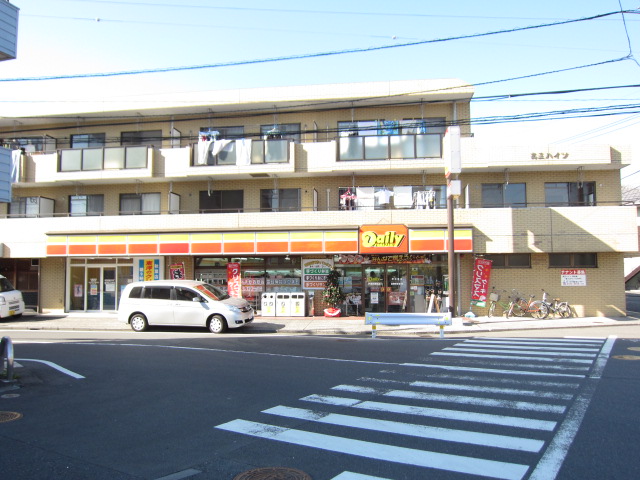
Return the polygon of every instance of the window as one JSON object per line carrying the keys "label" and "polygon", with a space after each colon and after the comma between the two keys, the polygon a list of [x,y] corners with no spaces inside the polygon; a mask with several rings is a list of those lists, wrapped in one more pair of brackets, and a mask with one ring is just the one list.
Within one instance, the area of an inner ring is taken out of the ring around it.
{"label": "window", "polygon": [[199,191],[199,208],[201,213],[234,213],[243,211],[243,190],[219,190],[215,191]]}
{"label": "window", "polygon": [[96,133],[94,134],[83,134],[71,135],[71,148],[82,148],[103,147],[105,144],[105,133]]}
{"label": "window", "polygon": [[79,216],[100,215],[104,213],[104,195],[74,195],[69,197],[69,210],[70,216]]}
{"label": "window", "polygon": [[339,136],[343,137],[364,136],[374,136],[378,135],[378,130],[379,120],[371,120],[369,121],[354,121],[350,122],[340,121],[338,123],[338,128]]}
{"label": "window", "polygon": [[160,214],[160,193],[145,193],[141,194],[120,194],[120,215],[145,214]]}
{"label": "window", "polygon": [[144,298],[166,300],[170,300],[172,287],[170,286],[159,286],[155,287],[144,287]]}
{"label": "window", "polygon": [[497,183],[493,184],[482,184],[482,208],[508,207],[513,208],[521,208],[526,207],[526,184],[522,183],[510,183],[506,184]]}
{"label": "window", "polygon": [[24,217],[49,217],[53,216],[55,203],[53,199],[41,197],[19,197],[12,200],[9,207],[9,214],[13,217],[23,218]]}
{"label": "window", "polygon": [[157,148],[162,148],[162,138],[163,140],[162,130],[151,130],[147,131],[125,132],[121,132],[121,146],[136,146],[140,145],[153,146]]}
{"label": "window", "polygon": [[547,206],[582,206],[589,205],[591,206],[596,204],[595,193],[595,182],[556,182],[552,183],[545,183],[545,200]]}
{"label": "window", "polygon": [[268,140],[271,139],[285,139],[299,143],[301,138],[301,125],[298,123],[294,123],[290,124],[281,124],[261,125],[261,135]]}
{"label": "window", "polygon": [[530,254],[492,254],[488,255],[485,255],[482,257],[493,262],[492,266],[496,268],[531,268],[531,263]]}
{"label": "window", "polygon": [[179,287],[175,287],[176,300],[181,301],[193,302],[195,297],[202,303],[202,297],[197,293],[187,288]]}
{"label": "window", "polygon": [[554,268],[593,268],[597,267],[597,253],[553,253],[549,255],[549,267]]}
{"label": "window", "polygon": [[13,138],[7,138],[0,140],[0,146],[13,150],[23,148],[27,154],[34,152],[52,152],[56,150],[56,140],[53,138],[46,135],[41,136]]}
{"label": "window", "polygon": [[271,211],[275,212],[280,211],[300,211],[300,189],[263,189],[261,192],[261,211]]}

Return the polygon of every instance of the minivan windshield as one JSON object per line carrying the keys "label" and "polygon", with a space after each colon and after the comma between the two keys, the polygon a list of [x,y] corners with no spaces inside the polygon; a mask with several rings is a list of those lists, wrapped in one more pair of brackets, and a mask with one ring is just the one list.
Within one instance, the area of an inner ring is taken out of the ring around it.
{"label": "minivan windshield", "polygon": [[213,285],[209,284],[201,284],[194,287],[198,290],[204,295],[215,300],[223,300],[231,297],[227,293]]}
{"label": "minivan windshield", "polygon": [[15,289],[9,280],[4,277],[0,277],[0,293],[7,292],[15,290]]}

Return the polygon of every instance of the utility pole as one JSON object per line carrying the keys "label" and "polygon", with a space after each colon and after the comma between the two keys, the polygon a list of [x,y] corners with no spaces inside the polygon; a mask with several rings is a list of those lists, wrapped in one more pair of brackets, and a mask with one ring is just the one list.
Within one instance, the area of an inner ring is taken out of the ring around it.
{"label": "utility pole", "polygon": [[457,274],[457,260],[455,254],[455,239],[454,200],[460,196],[461,192],[461,182],[457,179],[461,169],[460,138],[460,126],[450,126],[447,130],[450,149],[446,157],[445,166],[445,176],[447,180],[447,202],[448,266],[449,284],[448,288],[449,296],[449,312],[452,318],[456,316],[457,312],[457,287],[458,281]]}

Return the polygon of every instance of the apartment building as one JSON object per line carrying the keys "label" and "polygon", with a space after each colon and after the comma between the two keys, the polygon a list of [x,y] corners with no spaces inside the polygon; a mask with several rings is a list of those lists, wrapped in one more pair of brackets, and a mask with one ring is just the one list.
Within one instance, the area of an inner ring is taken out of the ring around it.
{"label": "apartment building", "polygon": [[[434,308],[435,298],[455,287],[456,313],[487,314],[474,284],[478,258],[491,261],[490,277],[485,286],[540,295],[541,288],[570,302],[579,316],[625,315],[623,257],[639,250],[635,207],[621,206],[620,169],[628,163],[630,153],[623,147],[604,145],[566,147],[502,144],[483,147],[472,134],[469,119],[473,88],[458,79],[445,79],[220,91],[203,94],[201,104],[114,111],[73,112],[43,117],[0,118],[0,138],[14,158],[11,201],[0,205],[0,272],[24,290],[27,303],[43,312],[106,311],[117,309],[120,292],[132,280],[186,277],[207,280],[249,300],[263,315],[262,298],[289,293],[305,294],[309,308],[304,314],[323,314],[321,292],[328,269],[338,268],[347,298],[342,314],[391,311],[424,312]],[[448,222],[447,199],[453,196],[453,227]],[[460,192],[450,189],[449,179],[460,179]],[[461,173],[448,176],[444,172],[457,164]],[[449,247],[449,229],[455,242]]]}

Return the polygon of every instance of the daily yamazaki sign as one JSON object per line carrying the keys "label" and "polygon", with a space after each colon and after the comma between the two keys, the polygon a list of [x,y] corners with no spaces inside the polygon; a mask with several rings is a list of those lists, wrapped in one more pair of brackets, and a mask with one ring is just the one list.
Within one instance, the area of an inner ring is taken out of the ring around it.
{"label": "daily yamazaki sign", "polygon": [[359,253],[374,254],[395,254],[408,253],[408,248],[409,244],[408,237],[408,228],[404,225],[362,225],[359,230]]}

